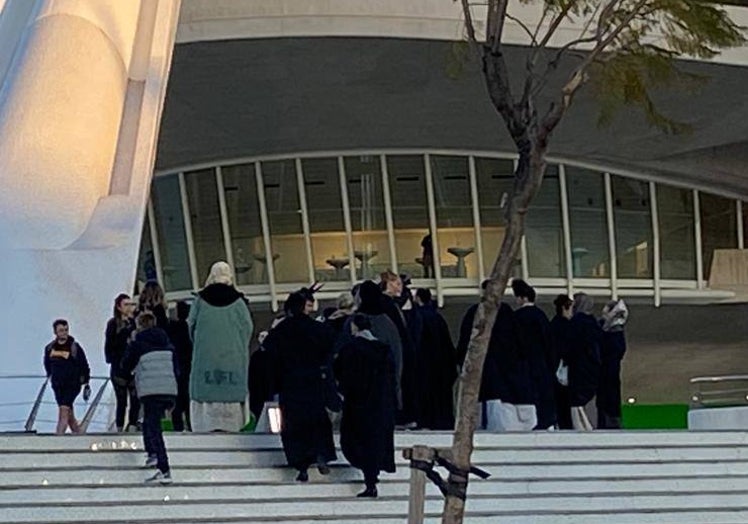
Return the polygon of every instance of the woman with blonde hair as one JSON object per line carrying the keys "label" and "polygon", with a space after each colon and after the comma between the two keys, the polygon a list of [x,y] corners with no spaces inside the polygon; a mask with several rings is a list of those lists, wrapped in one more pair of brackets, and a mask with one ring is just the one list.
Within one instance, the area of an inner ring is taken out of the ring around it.
{"label": "woman with blonde hair", "polygon": [[233,271],[227,263],[220,261],[212,266],[204,288],[199,292],[188,317],[188,325],[193,344],[192,367],[189,386],[192,429],[196,432],[225,431],[239,431],[244,425],[247,415],[249,345],[253,330],[253,324],[248,304],[243,294],[234,287]]}

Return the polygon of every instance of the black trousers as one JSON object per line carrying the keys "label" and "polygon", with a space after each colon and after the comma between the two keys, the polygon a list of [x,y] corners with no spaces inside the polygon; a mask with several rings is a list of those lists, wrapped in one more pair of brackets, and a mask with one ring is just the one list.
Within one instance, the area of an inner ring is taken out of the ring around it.
{"label": "black trousers", "polygon": [[[117,428],[124,428],[125,415],[128,411],[127,424],[134,425],[138,422],[140,409],[140,402],[138,398],[133,380],[128,385],[119,385],[113,381],[116,402],[115,421]],[[128,402],[129,404],[129,413],[128,410]]]}
{"label": "black trousers", "polygon": [[170,469],[161,426],[161,420],[164,416],[166,410],[172,408],[175,402],[175,397],[171,396],[146,396],[141,399],[144,409],[143,433],[144,447],[149,456],[155,456],[157,459],[157,468],[163,472],[168,472]]}
{"label": "black trousers", "polygon": [[172,413],[173,430],[180,432],[186,430],[191,431],[190,409],[189,386],[188,380],[182,383],[178,383],[178,393],[175,406]]}

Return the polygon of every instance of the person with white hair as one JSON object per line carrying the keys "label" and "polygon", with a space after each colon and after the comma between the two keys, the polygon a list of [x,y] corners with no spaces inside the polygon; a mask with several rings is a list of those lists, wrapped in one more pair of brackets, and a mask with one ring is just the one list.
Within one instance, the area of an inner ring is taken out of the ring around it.
{"label": "person with white hair", "polygon": [[593,314],[594,303],[592,297],[584,293],[576,293],[573,298],[573,316],[571,320],[571,334],[573,342],[571,350],[568,356],[568,385],[572,424],[574,430],[590,431],[594,428],[588,412],[594,407],[593,402],[598,388],[600,372],[600,348],[602,336],[602,331]]}
{"label": "person with white hair", "polygon": [[624,301],[620,299],[610,301],[604,306],[600,322],[603,332],[601,348],[601,370],[596,401],[598,424],[598,429],[621,429],[621,362],[626,351],[626,341],[624,328],[628,319],[628,309]]}
{"label": "person with white hair", "polygon": [[244,426],[247,416],[249,345],[253,331],[253,324],[248,304],[243,294],[234,287],[233,271],[227,263],[220,261],[212,266],[204,288],[199,292],[188,317],[189,332],[193,343],[192,367],[189,381],[191,423],[194,432],[226,431],[238,431]]}

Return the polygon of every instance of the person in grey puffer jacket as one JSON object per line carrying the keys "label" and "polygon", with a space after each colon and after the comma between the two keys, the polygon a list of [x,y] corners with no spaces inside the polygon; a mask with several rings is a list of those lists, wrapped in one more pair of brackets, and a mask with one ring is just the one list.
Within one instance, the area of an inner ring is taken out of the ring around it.
{"label": "person in grey puffer jacket", "polygon": [[143,434],[144,446],[148,455],[145,465],[150,468],[154,466],[158,469],[154,475],[146,479],[146,483],[155,483],[168,484],[172,482],[167,454],[162,432],[161,421],[166,411],[174,407],[177,394],[177,377],[179,372],[175,352],[166,332],[157,326],[157,319],[153,313],[143,312],[136,318],[136,331],[122,359],[121,368],[126,373],[133,373],[137,392],[144,409]]}

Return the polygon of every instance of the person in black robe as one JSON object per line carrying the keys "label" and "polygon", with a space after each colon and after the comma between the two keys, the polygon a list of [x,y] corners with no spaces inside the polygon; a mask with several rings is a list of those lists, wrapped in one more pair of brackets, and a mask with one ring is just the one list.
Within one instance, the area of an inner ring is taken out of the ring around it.
{"label": "person in black robe", "polygon": [[175,349],[179,372],[177,379],[178,391],[174,408],[172,412],[173,431],[191,431],[189,384],[191,369],[193,348],[187,321],[191,306],[185,301],[179,301],[176,306],[177,319],[169,321],[168,335]]}
{"label": "person in black robe", "polygon": [[362,470],[366,488],[357,497],[377,497],[378,474],[382,471],[395,473],[394,452],[395,384],[394,365],[390,348],[375,338],[371,331],[371,322],[365,315],[355,314],[350,324],[353,337],[341,348],[334,365],[335,375],[344,398],[340,435],[343,454],[352,466]]}
{"label": "person in black robe", "polygon": [[399,335],[402,351],[402,370],[400,380],[402,406],[397,416],[398,425],[405,427],[415,427],[416,423],[417,403],[417,375],[415,355],[416,351],[412,336],[409,330],[404,313],[398,302],[403,293],[403,282],[400,276],[390,271],[381,273],[382,300],[383,310],[396,326]]}
{"label": "person in black robe", "polygon": [[[568,368],[569,355],[572,351],[573,341],[571,330],[571,323],[573,300],[567,295],[560,293],[553,302],[557,313],[551,321],[551,334],[556,358],[555,369],[558,369],[561,363]],[[561,384],[557,379],[555,383],[555,394],[558,429],[573,429],[571,417],[568,381],[568,373],[566,384]]]}
{"label": "person in black robe", "polygon": [[571,334],[573,342],[569,355],[568,368],[569,394],[572,416],[572,422],[574,429],[588,431],[593,429],[588,412],[590,403],[595,397],[598,387],[601,367],[600,348],[602,340],[602,330],[593,315],[594,302],[586,293],[576,293],[574,297],[573,316],[571,320]]}
{"label": "person in black robe", "polygon": [[420,341],[416,356],[418,375],[418,427],[434,430],[454,430],[453,389],[457,374],[456,351],[446,321],[439,313],[429,289],[417,289],[415,302],[422,323]]}
{"label": "person in black robe", "polygon": [[556,426],[556,414],[554,393],[555,385],[556,359],[554,355],[550,332],[550,324],[544,312],[535,305],[536,291],[522,279],[514,279],[511,284],[518,306],[515,315],[518,327],[518,339],[523,351],[530,357],[530,370],[536,396],[535,401],[538,421],[536,429],[548,429]]}
{"label": "person in black robe", "polygon": [[624,327],[628,318],[628,310],[623,300],[609,302],[603,309],[601,321],[601,326],[603,331],[601,349],[601,371],[596,400],[598,420],[598,429],[621,429],[622,425],[621,414],[621,362],[626,351],[626,341]]}
{"label": "person in black robe", "polygon": [[[483,426],[488,422],[484,404],[497,400],[517,406],[533,405],[535,396],[529,368],[529,356],[522,352],[522,348],[517,342],[517,325],[514,313],[509,305],[503,302],[498,305],[497,317],[493,327],[484,364],[478,401],[484,403]],[[457,347],[457,361],[461,367],[467,354],[473,324],[478,304],[474,304],[466,311],[461,324],[459,341]],[[485,291],[488,281],[483,281],[481,288]]]}
{"label": "person in black robe", "polygon": [[262,345],[270,352],[275,376],[274,385],[279,397],[279,404],[282,414],[281,439],[288,464],[299,472],[296,480],[302,482],[308,481],[308,468],[315,463],[321,474],[329,473],[328,462],[336,459],[331,422],[326,410],[328,389],[330,355],[334,340],[332,332],[325,324],[314,320],[303,312],[307,301],[303,294],[296,292],[289,295],[286,305],[287,316],[268,334]]}

